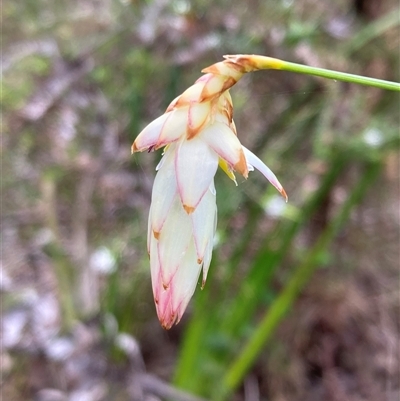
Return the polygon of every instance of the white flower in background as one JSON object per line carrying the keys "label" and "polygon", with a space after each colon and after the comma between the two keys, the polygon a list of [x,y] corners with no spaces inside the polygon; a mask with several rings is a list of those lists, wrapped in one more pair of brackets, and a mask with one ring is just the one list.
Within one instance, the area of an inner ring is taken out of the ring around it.
{"label": "white flower in background", "polygon": [[132,152],[158,149],[165,146],[164,154],[157,168],[158,172],[154,182],[148,227],[148,251],[150,258],[152,285],[158,317],[163,327],[167,329],[180,320],[194,292],[201,270],[203,288],[210,264],[217,218],[216,194],[214,184],[214,177],[219,165],[236,184],[234,170],[247,178],[249,172],[256,167],[287,200],[286,193],[274,174],[260,159],[242,145],[237,137],[233,116],[233,105],[228,89],[236,83],[244,73],[253,69],[250,65],[238,65],[232,57],[202,70],[205,74],[171,103],[164,114],[152,122],[141,132],[132,145]]}

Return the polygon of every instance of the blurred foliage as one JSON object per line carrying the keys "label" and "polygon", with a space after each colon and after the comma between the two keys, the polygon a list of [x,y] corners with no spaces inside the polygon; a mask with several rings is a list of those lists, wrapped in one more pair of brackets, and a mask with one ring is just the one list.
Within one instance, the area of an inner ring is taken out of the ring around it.
{"label": "blurred foliage", "polygon": [[[52,293],[60,306],[56,333],[71,333],[78,321],[87,322],[96,317],[105,339],[113,331],[130,333],[139,340],[147,369],[186,390],[212,399],[235,390],[234,399],[244,400],[254,377],[261,399],[280,400],[329,399],[336,387],[351,401],[368,389],[365,400],[394,399],[399,390],[397,347],[391,341],[399,336],[398,297],[387,298],[383,295],[398,292],[399,232],[399,94],[276,71],[246,75],[232,90],[236,123],[241,140],[272,168],[289,194],[289,204],[282,203],[275,192],[257,172],[236,187],[222,174],[217,173],[218,230],[212,265],[205,290],[197,291],[183,322],[166,334],[158,325],[152,298],[146,246],[147,217],[153,179],[160,152],[130,156],[130,144],[143,127],[164,111],[166,106],[198,77],[201,69],[221,59],[223,54],[256,53],[315,66],[399,81],[399,8],[395,1],[340,1],[332,3],[310,1],[233,1],[135,0],[29,1],[3,4],[2,107],[2,253],[2,313],[6,314]],[[254,364],[232,383],[232,373],[242,349],[256,336],[266,318],[269,323],[261,342],[269,342]],[[10,379],[5,399],[20,400],[31,396],[41,385],[26,384],[12,367],[4,376]],[[22,349],[24,356],[46,348],[44,339],[26,346],[10,345],[3,353]],[[383,346],[370,332],[378,328],[392,345]],[[121,365],[121,352],[114,349],[107,357]],[[333,351],[328,350],[320,338],[333,342]],[[364,347],[349,344],[355,334]],[[333,305],[340,305],[335,313],[328,315]],[[268,312],[277,311],[272,324]],[[303,338],[317,338],[312,344]],[[320,345],[316,359],[314,345]],[[22,357],[20,367],[29,363]]]}

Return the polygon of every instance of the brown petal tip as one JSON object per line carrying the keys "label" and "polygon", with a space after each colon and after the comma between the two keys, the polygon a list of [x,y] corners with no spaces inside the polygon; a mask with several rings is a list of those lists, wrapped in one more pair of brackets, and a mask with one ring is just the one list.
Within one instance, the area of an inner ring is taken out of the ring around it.
{"label": "brown petal tip", "polygon": [[183,207],[187,214],[190,214],[194,212],[195,208],[196,207],[189,206],[184,204]]}
{"label": "brown petal tip", "polygon": [[288,201],[288,196],[285,190],[284,189],[283,187],[280,191],[280,192],[283,198],[284,197],[287,204]]}
{"label": "brown petal tip", "polygon": [[247,161],[243,151],[241,150],[240,154],[240,158],[238,162],[234,165],[234,169],[244,176],[244,178],[248,179],[247,178],[248,176],[248,172]]}
{"label": "brown petal tip", "polygon": [[163,328],[163,329],[167,330],[171,329],[171,328],[174,323],[176,319],[175,314],[171,315],[169,319],[167,320],[160,321],[161,325]]}

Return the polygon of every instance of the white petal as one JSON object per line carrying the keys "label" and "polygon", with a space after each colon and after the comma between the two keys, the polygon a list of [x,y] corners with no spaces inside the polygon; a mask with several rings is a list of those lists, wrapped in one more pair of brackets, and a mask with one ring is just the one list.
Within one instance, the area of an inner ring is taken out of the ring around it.
{"label": "white petal", "polygon": [[243,150],[246,157],[247,162],[261,172],[278,191],[287,199],[287,195],[282,186],[273,172],[254,154],[249,150],[243,146]]}
{"label": "white petal", "polygon": [[171,283],[172,299],[172,308],[177,314],[177,321],[179,321],[183,314],[196,288],[202,265],[197,262],[196,250],[193,241],[192,241],[178,270]]}
{"label": "white petal", "polygon": [[178,196],[176,196],[170,209],[166,220],[159,235],[158,242],[158,252],[163,280],[164,286],[168,286],[171,280],[179,267],[187,249],[190,241],[192,238],[192,223],[190,218],[184,210]]}
{"label": "white petal", "polygon": [[167,120],[171,113],[167,113],[162,115],[153,121],[144,128],[135,140],[132,146],[132,151],[143,151],[155,146],[158,140],[161,133],[161,130],[166,120]]}
{"label": "white petal", "polygon": [[214,183],[214,181],[213,179],[210,185],[209,189],[214,196],[216,196],[216,191]]}
{"label": "white petal", "polygon": [[[198,262],[202,264],[207,244],[210,240],[212,241],[214,234],[214,220],[216,208],[216,198],[211,189],[209,189],[203,197],[195,210],[191,215],[193,226],[193,233],[196,249]],[[213,182],[212,187],[215,191]]]}
{"label": "white petal", "polygon": [[217,154],[229,164],[233,168],[242,174],[246,177],[248,172],[246,163],[241,144],[237,137],[228,126],[220,122],[215,122],[215,123],[206,128],[201,134],[201,136]]}
{"label": "white petal", "polygon": [[197,135],[201,129],[205,124],[208,120],[211,112],[211,102],[205,102],[199,103],[195,102],[189,106],[187,121],[188,121],[187,128],[187,139],[190,139]]}
{"label": "white petal", "polygon": [[156,148],[160,148],[168,144],[177,140],[186,133],[186,129],[188,121],[188,106],[183,108],[177,109],[170,112],[168,117],[162,127],[157,143],[155,144]]}
{"label": "white petal", "polygon": [[222,93],[228,89],[235,84],[237,80],[229,76],[217,75],[211,74],[210,80],[208,79],[204,86],[204,88],[201,94],[201,100],[205,100],[214,98]]}
{"label": "white petal", "polygon": [[163,156],[156,167],[156,171],[159,171],[163,165],[165,160],[165,159]]}
{"label": "white petal", "polygon": [[208,189],[218,167],[218,155],[201,139],[196,137],[190,140],[184,140],[177,145],[177,150],[175,160],[175,167],[179,192],[182,203],[187,213],[193,212],[203,196]]}
{"label": "white petal", "polygon": [[[184,91],[173,106],[173,107],[177,108],[191,104],[193,102],[197,102],[201,100],[201,94],[203,90],[205,84],[204,80],[200,79],[198,79],[194,84]],[[201,77],[202,78],[206,76]]]}
{"label": "white petal", "polygon": [[150,262],[150,268],[153,294],[156,300],[157,296],[158,289],[161,283],[160,282],[161,265],[160,264],[158,254],[158,242],[155,238],[151,236],[148,244],[150,251],[149,250]]}
{"label": "white petal", "polygon": [[160,166],[153,185],[151,212],[151,221],[152,229],[156,234],[160,232],[166,219],[176,194],[177,194],[177,187],[174,162],[176,148],[175,145],[171,145],[165,153],[162,160],[159,165]]}
{"label": "white petal", "polygon": [[203,289],[205,285],[210,265],[212,257],[213,246],[214,238],[211,238],[207,245],[204,257],[203,264],[203,268],[202,283],[201,288]]}
{"label": "white petal", "polygon": [[151,245],[151,241],[152,235],[153,235],[151,226],[152,216],[152,206],[150,205],[149,215],[148,220],[147,240],[147,249],[149,256],[150,254]]}

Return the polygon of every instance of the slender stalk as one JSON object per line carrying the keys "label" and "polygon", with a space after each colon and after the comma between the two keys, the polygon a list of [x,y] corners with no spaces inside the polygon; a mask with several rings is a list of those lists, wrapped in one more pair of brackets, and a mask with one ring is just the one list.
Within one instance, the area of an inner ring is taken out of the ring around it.
{"label": "slender stalk", "polygon": [[318,266],[318,258],[321,252],[328,246],[347,219],[352,209],[361,199],[380,169],[380,163],[374,163],[369,165],[366,172],[358,184],[345,202],[335,219],[321,235],[302,264],[298,268],[283,291],[265,314],[261,322],[245,347],[238,357],[230,367],[223,380],[223,393],[219,395],[219,400],[225,400],[239,385],[266,343],[272,335],[275,329],[315,270]]}
{"label": "slender stalk", "polygon": [[312,67],[300,64],[285,61],[278,59],[265,56],[255,55],[229,55],[224,57],[234,62],[235,63],[244,65],[247,69],[248,72],[258,70],[273,69],[299,73],[308,75],[319,76],[325,78],[379,88],[389,90],[400,91],[400,83],[373,78],[352,74],[330,70],[322,68]]}
{"label": "slender stalk", "polygon": [[282,70],[300,73],[302,74],[313,75],[335,80],[359,84],[362,85],[375,87],[383,89],[396,91],[400,91],[400,83],[388,81],[362,76],[352,74],[329,70],[321,68],[312,67],[294,63],[289,62],[285,62],[282,68]]}

